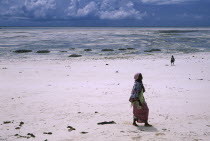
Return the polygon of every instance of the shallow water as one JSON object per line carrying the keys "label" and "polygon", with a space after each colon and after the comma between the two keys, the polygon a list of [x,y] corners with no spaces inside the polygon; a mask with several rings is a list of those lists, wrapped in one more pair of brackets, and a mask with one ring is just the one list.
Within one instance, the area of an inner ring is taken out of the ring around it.
{"label": "shallow water", "polygon": [[[88,56],[97,55],[136,54],[142,54],[149,53],[145,50],[156,49],[160,49],[162,53],[188,53],[206,51],[210,51],[210,28],[113,28],[81,28],[55,27],[35,28],[30,27],[15,28],[9,27],[11,28],[0,28],[0,56],[6,57],[4,56],[11,57],[15,55],[14,51],[18,49],[29,49],[33,51],[26,54],[35,55],[37,50],[51,50],[50,54],[58,55],[71,54],[79,54]],[[115,51],[106,52],[100,51],[103,49],[112,49]],[[84,51],[84,49],[90,49],[93,51]],[[118,50],[123,48],[125,50]],[[160,53],[158,52],[151,52],[154,53]]]}

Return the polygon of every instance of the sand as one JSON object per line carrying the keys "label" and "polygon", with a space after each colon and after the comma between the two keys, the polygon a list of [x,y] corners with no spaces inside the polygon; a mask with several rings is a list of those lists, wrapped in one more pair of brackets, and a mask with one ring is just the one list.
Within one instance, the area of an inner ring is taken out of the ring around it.
{"label": "sand", "polygon": [[[100,57],[92,57],[69,58],[64,59],[57,58],[37,57],[14,59],[0,59],[0,141],[18,141],[27,140],[42,141],[46,140],[51,141],[79,141],[83,140],[88,141],[133,141],[137,140],[146,141],[197,141],[201,140],[206,141],[210,139],[210,53],[195,53],[191,54],[174,54],[176,61],[174,66],[171,66],[170,61],[171,54],[141,55],[129,57],[110,57],[106,58]],[[154,127],[145,127],[141,123],[138,127],[132,126],[132,108],[128,100],[134,81],[133,77],[136,72],[141,72],[144,78],[143,80],[146,91],[144,94],[150,110],[149,121]],[[113,120],[116,124],[99,125],[96,123]]]}

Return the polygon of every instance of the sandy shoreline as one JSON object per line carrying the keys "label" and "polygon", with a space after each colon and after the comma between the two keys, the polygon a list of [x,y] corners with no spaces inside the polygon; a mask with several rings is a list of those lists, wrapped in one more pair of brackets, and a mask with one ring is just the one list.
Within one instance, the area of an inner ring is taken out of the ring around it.
{"label": "sandy shoreline", "polygon": [[[107,59],[99,58],[91,59],[87,58],[63,59],[21,59],[0,60],[0,140],[10,141],[17,140],[38,140],[59,141],[84,140],[88,141],[97,140],[140,140],[144,141],[151,140],[196,141],[201,140],[206,141],[210,139],[210,97],[209,93],[210,87],[210,53],[196,53],[194,54],[187,54],[175,55],[176,61],[174,66],[170,65],[170,55],[164,55],[160,54],[147,56],[146,55],[127,58],[111,58]],[[138,128],[131,125],[132,121],[132,109],[128,100],[133,84],[133,75],[137,72],[141,72],[144,77],[144,82],[146,90],[145,97],[150,109],[149,121],[154,125],[151,128],[145,127],[141,124]],[[96,124],[104,121],[115,121],[117,124],[105,125]],[[67,126],[71,126],[77,130],[68,131]],[[35,137],[33,137],[27,133],[32,133]],[[25,123],[20,126],[20,121]],[[42,134],[45,132],[53,134]],[[6,121],[11,121],[11,123],[6,123]],[[14,128],[21,127],[19,130]]]}

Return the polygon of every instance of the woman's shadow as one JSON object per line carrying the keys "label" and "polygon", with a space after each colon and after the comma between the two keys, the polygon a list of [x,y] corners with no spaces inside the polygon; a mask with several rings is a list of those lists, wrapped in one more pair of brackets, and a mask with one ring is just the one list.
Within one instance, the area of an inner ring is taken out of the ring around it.
{"label": "woman's shadow", "polygon": [[149,127],[141,126],[137,126],[137,129],[141,131],[148,132],[158,132],[157,128],[156,128],[153,126]]}

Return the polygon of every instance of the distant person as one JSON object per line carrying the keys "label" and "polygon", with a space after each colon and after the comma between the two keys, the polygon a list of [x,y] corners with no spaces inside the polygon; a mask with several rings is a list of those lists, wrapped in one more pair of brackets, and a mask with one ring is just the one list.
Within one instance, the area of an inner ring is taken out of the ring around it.
{"label": "distant person", "polygon": [[131,103],[133,107],[133,124],[134,126],[138,126],[136,122],[141,123],[145,123],[144,126],[151,127],[149,126],[153,126],[148,123],[148,121],[149,109],[145,100],[143,94],[145,91],[145,90],[144,86],[142,82],[143,78],[141,73],[136,73],[134,77],[135,80],[133,88],[129,100]]}
{"label": "distant person", "polygon": [[171,66],[174,65],[175,59],[173,55],[172,54],[171,61]]}

